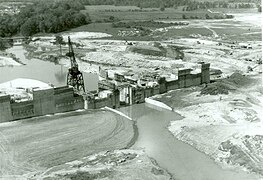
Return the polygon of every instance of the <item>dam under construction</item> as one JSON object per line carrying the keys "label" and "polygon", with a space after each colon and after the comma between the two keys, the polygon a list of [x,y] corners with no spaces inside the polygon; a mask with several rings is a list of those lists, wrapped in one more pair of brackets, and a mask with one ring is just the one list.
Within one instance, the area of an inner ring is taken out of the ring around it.
{"label": "dam under construction", "polygon": [[[260,13],[236,13],[233,19],[221,19],[197,20],[185,19],[186,24],[182,26],[174,19],[163,28],[163,23],[159,23],[157,27],[149,27],[149,34],[143,37],[125,37],[133,34],[128,31],[136,33],[136,29],[124,27],[123,33],[118,33],[118,28],[98,23],[92,23],[89,30],[83,29],[55,34],[34,35],[28,44],[18,41],[12,47],[0,52],[0,179],[77,179],[81,178],[112,179],[146,179],[219,180],[224,179],[257,180],[262,179],[262,131],[262,58],[261,41],[257,38],[262,35],[259,25]],[[117,10],[109,11],[110,6],[102,6],[109,13],[127,13],[127,9],[116,6]],[[57,36],[62,36],[64,44],[56,43]],[[67,42],[69,35],[74,49],[70,49]],[[152,13],[142,9],[140,13]],[[101,32],[88,32],[97,29]],[[168,8],[164,13],[171,12]],[[147,21],[151,25],[156,23]],[[149,25],[141,22],[143,26]]]}

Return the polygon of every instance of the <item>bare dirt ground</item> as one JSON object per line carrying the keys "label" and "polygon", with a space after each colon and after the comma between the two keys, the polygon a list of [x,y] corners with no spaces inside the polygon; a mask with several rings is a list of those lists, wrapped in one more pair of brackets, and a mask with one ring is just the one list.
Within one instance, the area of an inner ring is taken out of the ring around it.
{"label": "bare dirt ground", "polygon": [[[126,69],[134,71],[139,71],[144,72],[145,70],[154,72],[158,67],[160,74],[166,74],[173,73],[179,68],[185,67],[195,69],[196,63],[204,61],[211,63],[211,68],[223,71],[222,77],[225,77],[236,71],[247,74],[248,66],[252,68],[255,73],[262,72],[261,66],[258,66],[258,61],[262,61],[261,52],[261,27],[259,26],[260,20],[260,13],[244,13],[242,14],[235,14],[235,19],[213,20],[187,20],[188,26],[175,26],[153,29],[150,35],[152,41],[129,41],[135,47],[148,47],[153,49],[154,39],[161,39],[160,44],[163,48],[172,47],[184,53],[182,60],[175,57],[147,55],[129,51],[129,46],[124,40],[104,39],[97,39],[102,37],[106,38],[111,36],[110,34],[89,32],[74,32],[62,33],[65,40],[68,35],[72,36],[72,41],[78,44],[74,47],[76,53],[80,69],[87,72],[97,72],[99,66],[116,69]],[[54,37],[39,37],[39,39],[30,43],[27,48],[28,52],[28,57],[32,57],[46,60],[50,60],[49,55],[54,56],[58,56],[59,52],[59,45],[53,44],[55,38]],[[69,58],[63,57],[59,59],[58,63],[70,66]],[[68,50],[67,45],[63,45],[62,50],[64,55]],[[171,20],[169,22],[175,22]]]}
{"label": "bare dirt ground", "polygon": [[228,79],[218,81],[205,87],[194,87],[170,92],[162,96],[156,96],[155,99],[165,103],[173,108],[177,112],[186,118],[179,121],[172,121],[169,129],[177,139],[189,144],[208,155],[225,168],[237,168],[258,174],[262,176],[263,172],[262,125],[262,102],[263,102],[262,89],[262,59],[261,31],[259,14],[235,14],[235,19],[226,21],[197,22],[191,26],[205,25],[206,28],[211,30],[211,35],[206,36],[199,34],[190,35],[196,38],[182,38],[178,40],[170,40],[166,41],[179,46],[184,47],[185,61],[194,62],[200,62],[202,61],[211,63],[211,71],[220,70],[223,74],[212,75],[211,79],[226,78]]}
{"label": "bare dirt ground", "polygon": [[261,76],[244,77],[244,76],[235,74],[234,79],[231,75],[229,79],[216,82],[205,87],[198,87],[188,88],[181,90],[172,91],[162,96],[155,97],[155,99],[161,101],[175,109],[172,109],[186,118],[178,121],[172,121],[169,129],[174,135],[178,139],[189,144],[212,157],[217,162],[225,168],[232,168],[237,167],[247,171],[263,175],[263,150],[262,141],[263,137],[262,128],[262,104],[263,100]]}
{"label": "bare dirt ground", "polygon": [[124,179],[128,180],[132,179],[157,180],[168,180],[172,178],[168,173],[157,165],[154,160],[148,158],[144,152],[139,150],[116,150],[114,151],[105,151],[94,154],[90,156],[85,157],[81,159],[73,161],[51,168],[47,171],[41,174],[36,175],[33,177],[31,176],[30,178],[44,179],[45,180],[52,179],[56,180],[79,179],[105,179],[120,180]]}
{"label": "bare dirt ground", "polygon": [[96,112],[92,111],[87,113],[82,112],[76,113],[72,115],[68,114],[36,118],[0,124],[0,129],[1,134],[0,143],[0,177],[8,179],[13,177],[16,175],[33,174],[46,171],[47,169],[67,162],[76,160],[97,152],[108,150],[112,150],[125,148],[129,144],[132,139],[134,134],[132,121],[126,119],[113,113],[103,110],[99,110]]}
{"label": "bare dirt ground", "polygon": [[11,54],[1,51],[0,52],[0,67],[7,66],[18,66],[22,64],[18,62],[17,62]]}
{"label": "bare dirt ground", "polygon": [[[199,87],[177,90],[156,98],[170,106],[177,112],[184,116],[183,120],[171,122],[169,129],[178,139],[190,144],[201,151],[207,154],[224,167],[238,167],[262,175],[263,170],[262,125],[262,86],[261,79],[262,67],[258,61],[262,60],[261,29],[261,13],[247,14],[239,13],[234,19],[226,20],[203,20],[189,21],[189,27],[173,27],[154,29],[150,35],[152,40],[161,38],[162,47],[171,46],[178,48],[184,52],[184,59],[177,59],[169,57],[144,55],[127,51],[128,45],[122,40],[101,40],[96,38],[106,38],[111,36],[110,34],[85,32],[67,33],[61,35],[66,36],[71,34],[73,42],[78,42],[78,48],[74,46],[80,69],[87,72],[98,72],[98,66],[103,66],[121,70],[128,69],[136,72],[155,71],[158,67],[160,74],[171,74],[179,68],[195,68],[197,62],[210,62],[212,70],[219,70],[223,73],[210,78],[222,78],[230,76],[234,71],[250,76],[252,84],[238,84],[231,82],[226,82],[219,86],[211,87],[212,91],[218,91],[222,93],[222,89],[226,88],[227,93],[213,95],[209,94],[200,95],[204,87]],[[103,115],[93,115],[88,118],[80,119],[81,123],[75,124],[76,118],[64,118],[53,121],[44,121],[38,124],[32,122],[0,127],[3,136],[0,149],[2,153],[10,152],[3,161],[2,169],[5,174],[22,174],[32,171],[43,172],[47,167],[68,162],[74,160],[79,160],[81,170],[83,160],[81,158],[93,153],[106,150],[102,147],[124,147],[130,137],[125,131],[115,136],[127,138],[119,145],[119,139],[113,136],[103,143],[94,143],[115,132],[118,123],[114,120],[112,125],[107,125],[108,121]],[[49,55],[57,56],[59,52],[59,46],[52,43],[54,36],[52,37],[44,37],[29,44],[27,48],[29,57],[37,58],[50,61]],[[63,173],[57,176],[51,173],[45,174],[49,176],[68,178],[82,176],[90,178],[90,174],[75,173],[80,170],[76,167],[72,173],[67,176]],[[133,41],[134,46],[142,46],[152,44],[150,41]],[[70,63],[69,59],[62,57],[57,63],[63,64],[68,67]],[[69,49],[66,44],[61,47],[64,55]],[[135,171],[133,165],[135,161],[125,170]],[[123,166],[111,166],[115,171],[119,171]],[[70,121],[59,128],[57,124]],[[117,178],[118,173],[107,177],[110,178]],[[252,67],[252,71],[248,71],[248,66]],[[73,159],[72,152],[77,155]],[[74,140],[68,141],[68,136]],[[105,175],[99,176],[103,179]],[[246,48],[242,47],[245,43]]]}

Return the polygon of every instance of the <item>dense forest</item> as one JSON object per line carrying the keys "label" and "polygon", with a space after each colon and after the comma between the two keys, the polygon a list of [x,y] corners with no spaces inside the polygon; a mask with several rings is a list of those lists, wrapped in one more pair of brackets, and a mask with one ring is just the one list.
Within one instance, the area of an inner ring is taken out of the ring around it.
{"label": "dense forest", "polygon": [[23,8],[19,14],[13,15],[8,15],[0,16],[0,37],[6,37],[14,35],[19,33],[24,36],[30,36],[34,34],[42,32],[45,33],[54,33],[59,32],[75,27],[86,24],[90,22],[89,15],[81,13],[80,10],[86,9],[83,4],[75,0],[61,0],[57,1],[38,1],[34,3]]}

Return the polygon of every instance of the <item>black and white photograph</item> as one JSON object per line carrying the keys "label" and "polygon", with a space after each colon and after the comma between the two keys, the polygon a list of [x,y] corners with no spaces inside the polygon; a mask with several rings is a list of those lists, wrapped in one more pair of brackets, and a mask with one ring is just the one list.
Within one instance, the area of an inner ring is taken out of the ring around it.
{"label": "black and white photograph", "polygon": [[262,0],[0,0],[0,180],[263,180],[263,130],[262,31]]}

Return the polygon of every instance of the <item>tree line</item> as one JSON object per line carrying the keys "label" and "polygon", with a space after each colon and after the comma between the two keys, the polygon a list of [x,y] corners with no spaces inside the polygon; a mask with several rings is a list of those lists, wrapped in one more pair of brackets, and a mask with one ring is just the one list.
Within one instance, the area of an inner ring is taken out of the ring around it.
{"label": "tree line", "polygon": [[89,15],[87,13],[83,14],[80,11],[86,8],[80,1],[76,0],[60,0],[54,1],[48,0],[50,1],[37,1],[32,4],[27,6],[21,10],[19,14],[15,15],[6,15],[0,16],[0,37],[7,37],[12,36],[16,34],[20,34],[24,36],[30,36],[34,34],[43,32],[44,33],[55,33],[63,31],[89,23],[90,21]]}
{"label": "tree line", "polygon": [[233,5],[230,4],[226,2],[194,2],[192,3],[191,3],[183,8],[183,11],[191,11],[199,9],[203,9],[216,8],[229,8],[244,9],[253,8],[253,4],[249,3],[237,3]]}
{"label": "tree line", "polygon": [[125,6],[135,6],[143,8],[157,8],[166,7],[181,6],[189,4],[193,0],[81,0],[82,3],[86,5],[106,5]]}
{"label": "tree line", "polygon": [[[185,10],[188,11],[199,9],[218,8],[231,8],[230,3],[236,2],[234,0],[218,1],[214,1],[212,2],[208,0],[204,1],[184,0],[80,0],[83,4],[88,5],[105,5],[126,6],[136,6],[142,8],[160,8],[164,10],[164,8],[172,8],[170,7],[176,8],[179,6],[185,6]],[[246,3],[241,3],[236,5],[237,7],[235,8],[250,8],[253,6],[249,3],[255,1],[256,4],[258,2],[254,0],[247,0]]]}

